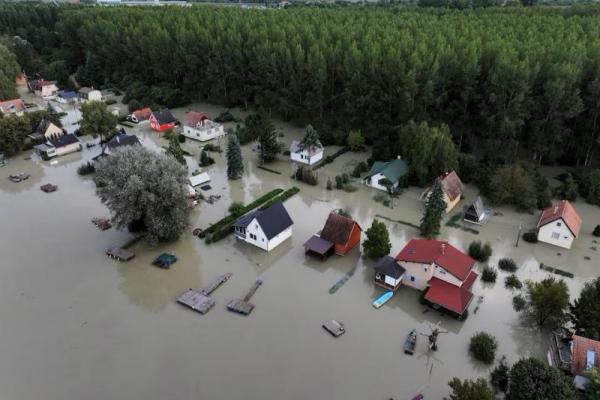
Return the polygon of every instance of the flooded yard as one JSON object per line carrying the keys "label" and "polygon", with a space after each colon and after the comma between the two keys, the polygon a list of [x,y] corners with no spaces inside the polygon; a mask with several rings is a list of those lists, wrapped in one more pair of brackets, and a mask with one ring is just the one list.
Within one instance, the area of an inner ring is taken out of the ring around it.
{"label": "flooded yard", "polygon": [[[213,205],[203,202],[191,213],[191,228],[179,241],[152,248],[141,242],[132,247],[137,257],[124,264],[105,258],[104,250],[127,241],[129,234],[115,230],[99,231],[89,220],[110,215],[96,196],[91,178],[77,176],[76,168],[99,152],[98,146],[88,149],[45,163],[25,151],[0,170],[0,255],[0,385],[4,399],[223,399],[235,400],[292,399],[409,399],[421,390],[427,399],[440,399],[448,393],[447,382],[453,377],[487,376],[491,368],[473,360],[468,353],[469,338],[482,329],[499,339],[498,356],[506,355],[511,362],[528,355],[545,358],[547,336],[523,326],[512,306],[514,291],[504,288],[505,272],[499,271],[496,284],[475,283],[473,293],[484,298],[475,314],[475,299],[466,322],[459,322],[419,304],[419,293],[404,286],[382,309],[374,309],[370,303],[383,292],[373,285],[373,261],[361,259],[358,247],[344,257],[334,256],[324,262],[305,256],[302,244],[322,227],[329,212],[345,207],[366,231],[375,216],[385,216],[394,256],[410,238],[419,234],[414,228],[390,220],[419,224],[422,212],[419,188],[405,190],[392,209],[372,200],[378,192],[356,182],[357,192],[326,191],[325,181],[367,159],[368,153],[346,153],[319,171],[320,184],[315,187],[291,180],[292,167],[285,156],[268,166],[281,175],[257,168],[257,156],[248,145],[243,147],[245,170],[243,180],[227,181],[225,154],[211,153],[217,164],[207,168],[213,189],[204,193],[223,196]],[[585,281],[596,277],[600,256],[590,231],[600,222],[600,209],[581,202],[574,203],[583,220],[582,233],[571,251],[522,241],[515,247],[520,222],[524,232],[535,225],[539,215],[519,214],[506,207],[476,234],[444,225],[441,236],[465,251],[472,240],[490,241],[494,251],[489,264],[494,266],[501,257],[512,257],[520,267],[517,274],[521,280],[544,278],[548,273],[539,269],[540,262],[575,273],[575,278],[566,278],[573,299]],[[231,237],[209,245],[191,235],[192,227],[205,227],[223,217],[232,201],[248,202],[275,188],[288,188],[296,184],[302,191],[284,203],[295,224],[292,238],[269,254]],[[187,288],[201,288],[224,272],[233,272],[233,277],[213,294],[218,304],[203,317],[173,301]],[[405,336],[413,327],[427,333],[427,321],[440,324],[450,332],[440,336],[438,352],[428,352],[425,337],[419,336],[414,357],[402,353]],[[243,297],[257,277],[265,281],[251,301],[257,306],[248,318],[225,311],[227,301]],[[137,134],[144,145],[157,150],[166,143],[146,125],[126,130]],[[323,322],[332,318],[344,322],[348,333],[335,340],[320,327]],[[179,260],[169,271],[151,266],[152,258],[164,251],[176,254]],[[302,135],[303,129],[276,122],[286,144]],[[188,109],[203,111],[214,117],[223,108],[204,104],[174,111],[181,120]],[[332,296],[327,290],[357,263],[357,273]],[[182,146],[195,156],[187,161],[195,169],[201,144],[189,140]],[[32,176],[21,184],[8,181],[8,174],[26,172]],[[58,191],[47,195],[38,188],[47,182],[60,186]],[[476,188],[470,186],[459,210],[477,195]],[[334,147],[327,147],[326,155],[338,150]],[[227,139],[220,139],[223,150]]]}

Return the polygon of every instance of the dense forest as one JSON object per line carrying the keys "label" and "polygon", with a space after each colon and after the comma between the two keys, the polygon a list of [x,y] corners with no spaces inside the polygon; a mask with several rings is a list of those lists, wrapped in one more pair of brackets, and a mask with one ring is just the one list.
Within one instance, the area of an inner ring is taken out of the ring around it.
{"label": "dense forest", "polygon": [[[384,158],[396,148],[402,126],[411,121],[425,121],[432,126],[446,125],[460,153],[469,153],[496,165],[525,160],[538,164],[589,165],[597,161],[600,129],[600,8],[496,8],[465,11],[392,7],[348,7],[330,8],[296,7],[284,10],[252,10],[229,7],[55,7],[46,5],[6,3],[0,6],[0,34],[18,35],[30,43],[28,51],[14,50],[23,68],[47,68],[50,62],[61,76],[74,71],[81,82],[105,87],[112,85],[127,91],[128,99],[174,106],[200,97],[229,106],[255,106],[286,118],[314,124],[327,142],[336,141],[336,132],[361,129],[368,142],[378,145],[376,158]],[[36,53],[45,63],[33,62],[30,53]]]}

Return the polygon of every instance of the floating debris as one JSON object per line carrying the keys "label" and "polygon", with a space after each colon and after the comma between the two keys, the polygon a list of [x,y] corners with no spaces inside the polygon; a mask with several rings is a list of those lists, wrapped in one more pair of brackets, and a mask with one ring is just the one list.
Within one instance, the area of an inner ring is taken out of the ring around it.
{"label": "floating debris", "polygon": [[259,278],[253,285],[249,291],[243,299],[239,300],[233,300],[227,304],[227,309],[230,311],[245,315],[249,315],[254,309],[255,305],[249,301],[254,294],[263,282]]}
{"label": "floating debris", "polygon": [[417,332],[414,328],[408,334],[404,344],[404,353],[406,354],[413,355],[416,346],[417,338]]}
{"label": "floating debris", "polygon": [[349,271],[329,289],[329,294],[333,294],[340,288],[353,276],[356,271],[358,264],[357,264]]}
{"label": "floating debris", "polygon": [[106,255],[111,258],[115,259],[119,261],[128,261],[135,257],[135,253],[131,252],[120,247],[116,247],[106,251]]}
{"label": "floating debris", "polygon": [[59,186],[50,184],[45,184],[40,187],[41,190],[47,193],[51,193],[57,190]]}
{"label": "floating debris", "polygon": [[30,176],[29,174],[23,173],[18,173],[20,174],[10,175],[9,176],[9,180],[11,180],[13,182],[18,183],[28,179]]}
{"label": "floating debris", "polygon": [[203,290],[199,291],[192,289],[188,290],[178,297],[177,302],[190,308],[202,314],[206,313],[216,304],[215,300],[208,296],[229,279],[233,275],[230,273],[225,273],[217,278]]}
{"label": "floating debris", "polygon": [[156,257],[152,263],[154,265],[160,268],[166,269],[170,269],[171,265],[175,263],[177,261],[177,257],[175,255],[168,253],[163,253]]}
{"label": "floating debris", "polygon": [[559,275],[571,278],[575,277],[574,276],[574,274],[570,272],[566,271],[560,269],[545,265],[542,263],[540,263],[540,269]]}
{"label": "floating debris", "polygon": [[111,221],[105,218],[92,218],[91,222],[98,228],[102,230],[103,231],[108,229],[112,227]]}

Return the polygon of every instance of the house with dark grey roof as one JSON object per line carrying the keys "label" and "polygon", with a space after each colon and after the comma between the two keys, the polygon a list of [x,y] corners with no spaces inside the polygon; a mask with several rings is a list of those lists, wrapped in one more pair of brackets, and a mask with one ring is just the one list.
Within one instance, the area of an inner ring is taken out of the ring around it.
{"label": "house with dark grey roof", "polygon": [[396,291],[400,286],[406,269],[402,266],[391,256],[384,256],[378,260],[374,267],[375,273],[375,277],[374,281],[375,285],[382,287],[389,290]]}
{"label": "house with dark grey roof", "polygon": [[254,245],[266,251],[270,251],[292,236],[293,221],[285,208],[281,202],[277,202],[268,208],[254,211],[241,217],[233,224],[235,237],[239,239]]}
{"label": "house with dark grey roof", "polygon": [[160,132],[164,132],[175,127],[179,122],[168,109],[164,109],[152,113],[149,118],[150,123],[151,127],[154,131]]}
{"label": "house with dark grey roof", "polygon": [[73,134],[63,134],[65,135],[51,138],[44,143],[34,146],[35,151],[44,159],[48,160],[55,157],[60,156],[79,151],[81,150],[81,145],[78,138]]}
{"label": "house with dark grey roof", "polygon": [[384,183],[387,181],[391,182],[392,186],[397,187],[400,185],[404,186],[408,172],[408,165],[400,158],[385,162],[376,161],[372,166],[369,172],[364,179],[366,185],[379,190],[388,191]]}
{"label": "house with dark grey roof", "polygon": [[114,149],[126,146],[139,145],[141,144],[137,136],[135,135],[128,134],[123,131],[121,131],[105,144],[108,150],[114,150]]}

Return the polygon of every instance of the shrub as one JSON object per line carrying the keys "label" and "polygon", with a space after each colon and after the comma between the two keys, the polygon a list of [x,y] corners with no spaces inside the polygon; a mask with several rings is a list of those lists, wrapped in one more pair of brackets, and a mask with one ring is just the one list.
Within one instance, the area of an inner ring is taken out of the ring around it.
{"label": "shrub", "polygon": [[232,214],[238,215],[243,211],[244,207],[243,203],[239,202],[234,202],[229,206],[228,211]]}
{"label": "shrub", "polygon": [[215,163],[214,159],[208,155],[208,153],[204,150],[203,149],[200,155],[200,163],[199,161],[200,166],[204,167],[209,166]]}
{"label": "shrub", "polygon": [[517,270],[517,266],[514,260],[513,260],[509,258],[501,258],[498,263],[498,267],[502,270],[510,272],[514,272]]}
{"label": "shrub", "polygon": [[352,177],[356,178],[360,178],[361,174],[361,173],[366,172],[368,171],[368,167],[366,163],[364,162],[360,162],[353,170],[351,174]]}
{"label": "shrub", "polygon": [[359,152],[364,150],[365,142],[364,138],[361,132],[359,131],[351,131],[348,136],[347,141],[348,146],[352,152]]}
{"label": "shrub", "polygon": [[522,288],[522,284],[521,282],[515,274],[511,274],[505,278],[505,287],[509,288],[520,289]]}
{"label": "shrub", "polygon": [[538,242],[537,235],[537,230],[531,230],[523,234],[523,240],[530,243],[536,243]]}
{"label": "shrub", "polygon": [[182,135],[184,134],[179,134],[178,137],[178,141],[181,143],[185,143],[186,141],[186,136]]}
{"label": "shrub", "polygon": [[328,190],[333,190],[333,183],[329,177],[327,181],[326,188]]}
{"label": "shrub", "polygon": [[235,116],[228,110],[226,110],[222,112],[214,119],[215,122],[222,123],[237,121],[236,120]]}
{"label": "shrub", "polygon": [[[142,108],[143,105],[137,100],[133,99],[131,100],[130,100],[128,104],[128,108],[129,112],[132,112]],[[122,100],[125,101],[125,100],[126,99]]]}
{"label": "shrub", "polygon": [[294,175],[294,178],[298,180],[314,186],[318,185],[318,177],[316,173],[312,170],[310,168],[306,168],[302,166],[299,166]]}
{"label": "shrub", "polygon": [[469,351],[474,358],[486,364],[490,364],[494,361],[495,357],[495,353],[498,345],[497,340],[491,335],[484,332],[480,332],[471,337],[469,347]]}
{"label": "shrub", "polygon": [[77,172],[80,175],[87,175],[95,173],[95,167],[93,163],[89,162],[87,162],[78,167]]}
{"label": "shrub", "polygon": [[597,225],[593,231],[593,236],[600,237],[600,225]]}
{"label": "shrub", "polygon": [[285,156],[290,156],[291,153],[290,150],[284,150],[282,154]]}
{"label": "shrub", "polygon": [[492,254],[492,249],[489,241],[482,245],[480,241],[473,241],[469,246],[468,252],[471,257],[480,262],[486,262]]}
{"label": "shrub", "polygon": [[205,145],[204,144],[203,150],[207,151],[208,152],[214,152],[221,153],[222,151],[221,147],[217,145],[209,143]]}
{"label": "shrub", "polygon": [[354,192],[359,189],[358,188],[350,184],[345,184],[343,188],[344,191],[350,193]]}
{"label": "shrub", "polygon": [[492,386],[505,393],[508,389],[509,381],[509,375],[510,369],[506,361],[506,357],[502,356],[500,360],[498,365],[493,369],[490,375],[491,381]]}
{"label": "shrub", "polygon": [[513,309],[518,312],[522,311],[525,307],[526,305],[526,301],[521,295],[517,295],[513,297],[512,301],[513,305]]}
{"label": "shrub", "polygon": [[382,203],[386,200],[388,200],[388,196],[387,196],[383,194],[379,193],[374,196],[373,199],[375,202]]}
{"label": "shrub", "polygon": [[497,272],[495,268],[489,266],[485,266],[483,269],[481,277],[482,281],[492,283],[496,281],[497,276]]}

